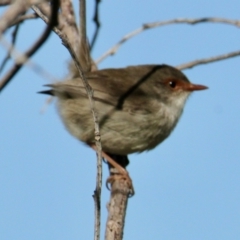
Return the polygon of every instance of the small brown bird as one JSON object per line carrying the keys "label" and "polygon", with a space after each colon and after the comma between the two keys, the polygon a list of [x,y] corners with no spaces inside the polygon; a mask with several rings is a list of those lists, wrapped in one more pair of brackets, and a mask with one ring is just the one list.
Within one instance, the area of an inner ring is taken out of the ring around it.
{"label": "small brown bird", "polygon": [[[86,73],[85,75],[88,82],[94,91],[95,108],[96,108],[99,121],[101,140],[103,151],[109,155],[116,155],[125,156],[132,153],[153,149],[165,139],[168,137],[176,125],[183,111],[183,108],[190,93],[196,90],[202,90],[207,89],[207,86],[192,84],[182,72],[175,68],[167,65],[140,65],[117,69],[104,69]],[[88,99],[80,77],[48,85],[52,89],[40,92],[58,97],[58,107],[60,115],[66,127],[72,135],[91,146],[94,146],[95,141],[94,137],[94,125]]]}

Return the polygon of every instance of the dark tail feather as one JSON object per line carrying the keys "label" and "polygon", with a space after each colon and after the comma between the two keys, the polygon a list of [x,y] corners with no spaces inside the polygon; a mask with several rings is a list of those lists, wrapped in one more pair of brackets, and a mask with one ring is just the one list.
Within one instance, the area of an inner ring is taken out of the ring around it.
{"label": "dark tail feather", "polygon": [[54,92],[51,88],[50,90],[46,90],[37,92],[37,93],[50,95],[53,96],[54,96]]}

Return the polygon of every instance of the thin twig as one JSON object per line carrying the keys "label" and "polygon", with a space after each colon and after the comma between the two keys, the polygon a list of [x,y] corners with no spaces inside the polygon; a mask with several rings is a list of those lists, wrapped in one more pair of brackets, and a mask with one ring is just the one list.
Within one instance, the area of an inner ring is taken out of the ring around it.
{"label": "thin twig", "polygon": [[80,24],[79,22],[80,30],[81,38],[85,39],[83,40],[87,39],[86,28],[87,30],[86,21],[86,4],[85,0],[80,0],[79,14],[80,18]]}
{"label": "thin twig", "polygon": [[[100,138],[100,133],[98,121],[94,105],[93,95],[93,91],[91,89],[91,99],[89,98],[91,105],[92,112],[95,125],[95,139],[97,150],[97,165],[96,188],[93,197],[94,198],[95,212],[94,235],[94,240],[99,240],[100,238],[101,211],[101,199],[102,177],[102,148]],[[83,72],[87,72],[91,71],[91,59],[90,52],[87,40],[87,36],[86,29],[87,29],[86,22],[86,1],[84,0],[80,0],[80,36],[79,61],[79,66],[81,66],[81,70],[78,66],[79,73],[81,73],[81,77],[82,79]],[[85,78],[84,81],[86,81]]]}
{"label": "thin twig", "polygon": [[16,25],[23,22],[23,21],[28,20],[36,19],[39,17],[34,13],[32,14],[28,14],[18,17],[9,27]]}
{"label": "thin twig", "polygon": [[80,3],[80,31],[81,31],[80,35],[80,39],[79,58],[80,65],[81,65],[84,71],[84,72],[88,72],[97,70],[97,67],[95,63],[92,59],[90,54],[90,50],[87,36],[86,29],[86,11],[84,10],[86,7],[86,5],[85,0],[81,0]]}
{"label": "thin twig", "polygon": [[84,72],[88,72],[91,71],[91,61],[90,52],[87,40],[86,25],[86,4],[85,0],[80,0],[80,40],[79,56],[79,60],[81,67],[82,67]]}
{"label": "thin twig", "polygon": [[8,84],[13,77],[21,68],[26,61],[40,48],[50,35],[53,26],[57,25],[57,15],[59,7],[59,0],[54,0],[53,3],[52,7],[52,11],[51,18],[49,24],[46,28],[42,35],[40,37],[33,45],[29,50],[25,52],[25,57],[21,59],[21,61],[16,62],[14,66],[11,68],[1,80],[0,83],[0,91],[2,91],[4,87]]}
{"label": "thin twig", "polygon": [[180,70],[192,68],[198,65],[205,64],[209,63],[226,59],[238,56],[240,56],[240,51],[234,51],[236,52],[226,53],[228,54],[219,55],[214,57],[206,58],[201,59],[192,61],[187,63],[176,66],[176,68],[178,68]]}
{"label": "thin twig", "polygon": [[19,30],[20,24],[17,24],[14,28],[13,33],[12,31],[12,36],[11,47],[8,49],[7,54],[2,63],[0,67],[0,73],[1,73],[5,66],[7,62],[11,57],[11,52],[16,42],[17,36]]}
{"label": "thin twig", "polygon": [[[40,9],[40,7],[34,6],[32,6],[32,8],[41,19],[47,24],[49,24],[49,20],[47,16],[45,15],[44,14]],[[64,34],[58,27],[53,27],[52,29],[62,40],[62,38]],[[69,40],[68,40],[69,42],[71,41]]]}
{"label": "thin twig", "polygon": [[56,78],[51,74],[48,72],[38,64],[36,63],[31,59],[30,58],[26,59],[26,56],[18,50],[2,36],[0,43],[6,48],[8,52],[10,52],[12,59],[14,59],[15,62],[23,62],[25,59],[26,61],[24,65],[24,66],[28,67],[32,70],[37,74],[48,80],[50,82],[56,82]]}
{"label": "thin twig", "polygon": [[63,42],[63,44],[69,51],[75,64],[77,69],[78,69],[81,80],[82,79],[90,104],[90,110],[91,108],[94,123],[95,135],[95,142],[97,149],[97,171],[96,184],[96,188],[93,195],[95,204],[95,215],[94,240],[99,240],[100,238],[100,221],[101,217],[100,213],[101,207],[100,209],[101,204],[100,201],[102,182],[102,153],[101,155],[102,150],[100,133],[98,119],[95,108],[95,106],[93,98],[93,91],[87,81],[84,74],[83,70],[73,49],[69,43],[69,42],[66,36],[59,33],[58,33],[61,38]]}
{"label": "thin twig", "polygon": [[240,26],[240,21],[222,18],[216,18],[218,17],[214,18],[208,18],[188,19],[176,19],[165,21],[156,22],[152,23],[144,24],[139,28],[127,34],[116,44],[112,47],[105,53],[95,61],[97,65],[98,64],[106,58],[111,55],[113,55],[119,50],[120,46],[128,40],[132,38],[146,30],[167,25],[174,24],[190,24],[192,25],[202,23],[220,23],[227,24],[235,26],[239,28]]}
{"label": "thin twig", "polygon": [[[94,124],[95,134],[95,138],[97,150],[98,163],[98,174],[97,178],[98,180],[97,182],[96,193],[99,194],[101,193],[101,184],[102,180],[101,171],[100,172],[99,170],[101,170],[102,158],[101,151],[102,153],[102,148],[100,138],[100,132],[99,128],[98,119],[95,108],[95,106],[93,98],[93,91],[86,79],[84,73],[80,64],[79,63],[77,56],[74,51],[68,40],[67,36],[59,33],[60,38],[61,37],[63,44],[69,51],[76,66],[79,71],[80,78],[82,79],[83,83],[84,86],[87,93],[90,104],[90,108],[92,112]],[[94,239],[98,239],[100,238],[96,238]]]}
{"label": "thin twig", "polygon": [[20,16],[26,12],[30,6],[36,2],[38,1],[36,0],[17,0],[19,1],[14,1],[14,3],[8,7],[8,8],[5,12],[1,17],[0,22],[0,37],[12,24],[18,16]]}
{"label": "thin twig", "polygon": [[[79,48],[80,42],[79,32],[78,29],[75,16],[73,7],[72,2],[71,0],[60,0],[61,6],[61,12],[59,15],[59,20],[60,18],[59,24],[59,28],[68,38],[75,52],[77,52]],[[45,4],[44,6],[46,7],[47,5]]]}
{"label": "thin twig", "polygon": [[[94,195],[95,200],[96,198],[95,207],[96,205],[95,213],[96,217],[95,226],[95,239],[98,240],[100,237],[100,199],[102,180],[102,158],[101,154],[102,150],[100,138],[100,133],[97,115],[96,113],[95,106],[93,98],[93,91],[87,81],[84,75],[83,70],[80,64],[77,56],[69,40],[65,34],[56,27],[53,27],[53,31],[62,39],[63,44],[68,50],[71,55],[76,67],[83,82],[83,84],[87,93],[93,117],[95,132],[95,136],[97,151],[97,184],[96,189]],[[38,15],[41,19],[48,24],[48,18],[42,13],[38,7],[34,6],[33,9]]]}
{"label": "thin twig", "polygon": [[8,5],[12,3],[12,0],[0,0],[0,6],[4,6]]}
{"label": "thin twig", "polygon": [[93,20],[94,21],[96,26],[95,30],[90,46],[90,47],[91,52],[94,46],[99,33],[100,27],[101,26],[99,18],[99,8],[101,0],[95,0],[95,11],[94,15]]}

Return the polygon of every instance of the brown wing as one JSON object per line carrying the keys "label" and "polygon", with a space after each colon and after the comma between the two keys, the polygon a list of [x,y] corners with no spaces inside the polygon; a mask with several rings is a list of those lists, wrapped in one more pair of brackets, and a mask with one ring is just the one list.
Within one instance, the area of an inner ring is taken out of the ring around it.
{"label": "brown wing", "polygon": [[[154,90],[155,82],[160,80],[167,75],[169,76],[169,71],[175,72],[176,77],[181,78],[185,76],[180,71],[166,65],[143,65],[141,66],[135,66],[118,69],[107,69],[90,72],[85,74],[88,82],[94,91],[94,97],[95,101],[103,102],[116,107],[116,109],[126,109],[129,111],[139,111],[148,112],[151,110],[155,111],[152,100],[150,103],[149,99],[156,99],[159,97]],[[48,85],[53,88],[54,95],[61,97],[72,98],[86,98],[87,96],[85,89],[80,78],[77,78],[54,84]],[[151,104],[151,106],[147,105]]]}

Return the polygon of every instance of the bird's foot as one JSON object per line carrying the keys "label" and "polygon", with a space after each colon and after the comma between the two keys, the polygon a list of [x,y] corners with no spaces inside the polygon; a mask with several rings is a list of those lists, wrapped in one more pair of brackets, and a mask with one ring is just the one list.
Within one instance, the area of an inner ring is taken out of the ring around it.
{"label": "bird's foot", "polygon": [[[106,153],[102,151],[102,157],[113,167],[111,168],[116,170],[116,172],[111,172],[111,176],[107,179],[106,184],[107,188],[110,190],[109,184],[112,185],[115,181],[120,180],[125,180],[129,189],[129,195],[127,196],[132,197],[134,194],[134,189],[133,185],[132,180],[129,175],[126,169],[124,168],[119,164],[111,157]],[[96,151],[97,151],[96,146],[92,144],[88,144]]]}
{"label": "bird's foot", "polygon": [[135,193],[133,185],[132,180],[129,175],[127,171],[123,174],[123,173],[118,174],[120,173],[115,173],[108,177],[107,181],[106,182],[106,186],[110,191],[111,189],[112,188],[108,186],[110,185],[112,186],[115,182],[116,181],[121,182],[119,181],[123,181],[125,182],[128,189],[128,197],[132,197]]}

